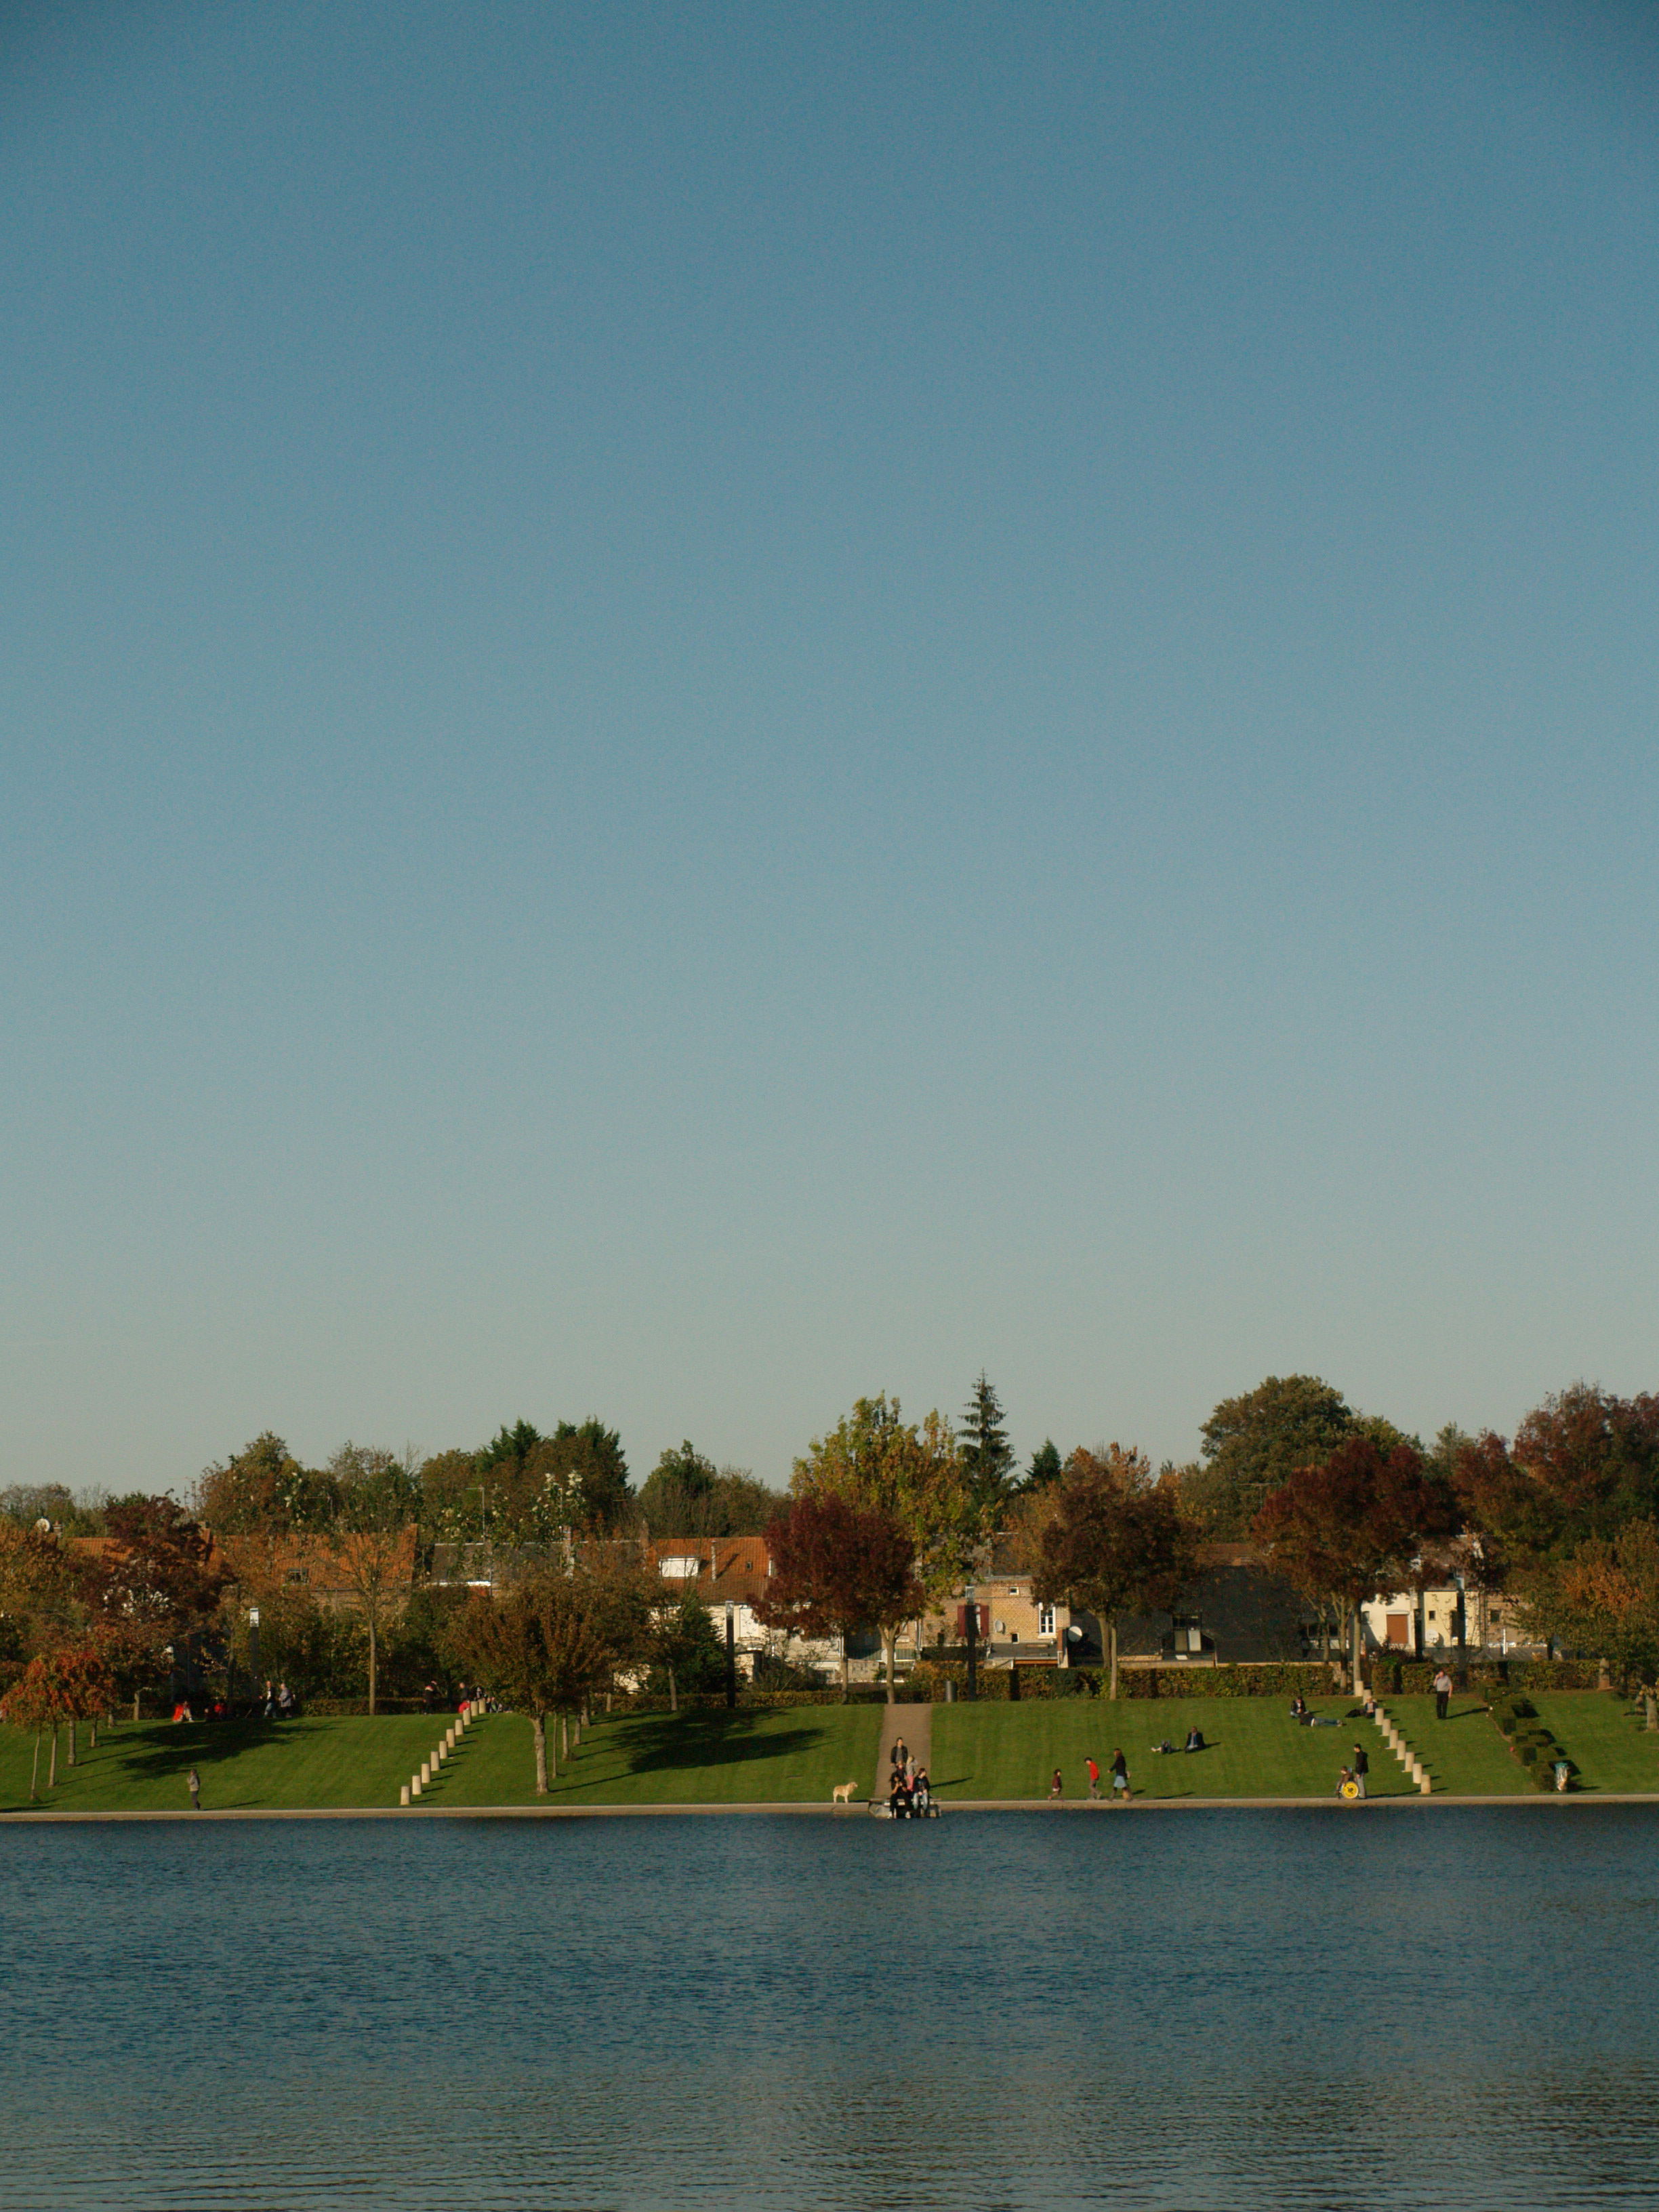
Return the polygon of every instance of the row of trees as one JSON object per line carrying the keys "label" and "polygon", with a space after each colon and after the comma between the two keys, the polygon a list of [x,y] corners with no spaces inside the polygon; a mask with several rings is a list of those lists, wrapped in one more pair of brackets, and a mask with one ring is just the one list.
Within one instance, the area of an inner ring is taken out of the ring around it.
{"label": "row of trees", "polygon": [[[423,1462],[347,1445],[321,1470],[306,1470],[270,1436],[206,1473],[198,1501],[232,1543],[245,1589],[264,1552],[273,1614],[303,1601],[283,1592],[276,1569],[283,1535],[325,1529],[353,1595],[373,1700],[381,1641],[395,1622],[405,1644],[416,1611],[426,1656],[453,1649],[448,1607],[428,1592],[412,1607],[397,1548],[442,1496],[505,1491],[526,1528],[556,1493],[564,1500],[548,1526],[606,1540],[562,1549],[565,1559],[609,1558],[609,1589],[634,1577],[632,1665],[650,1664],[670,1687],[716,1665],[706,1610],[686,1593],[672,1638],[660,1584],[646,1576],[637,1537],[645,1528],[696,1535],[695,1515],[764,1525],[775,1570],[758,1611],[772,1626],[813,1638],[878,1633],[890,1692],[897,1636],[973,1576],[994,1531],[1012,1533],[1043,1598],[1087,1609],[1102,1620],[1115,1685],[1116,1626],[1124,1615],[1171,1608],[1193,1577],[1200,1542],[1220,1536],[1249,1538],[1357,1646],[1358,1608],[1371,1597],[1455,1574],[1471,1591],[1510,1593],[1540,1634],[1597,1654],[1648,1682],[1659,1672],[1659,1401],[1577,1385],[1528,1414],[1512,1438],[1444,1429],[1429,1448],[1382,1419],[1356,1413],[1319,1377],[1274,1377],[1215,1408],[1197,1462],[1153,1471],[1143,1453],[1111,1443],[1061,1454],[1048,1442],[1018,1468],[995,1390],[981,1375],[960,1427],[937,1413],[908,1423],[896,1400],[866,1398],[796,1462],[787,1499],[682,1445],[633,1493],[614,1431],[564,1424],[549,1438],[523,1422],[480,1452]],[[15,1493],[0,1502],[0,1663],[91,1650],[119,1693],[221,1608],[226,1569],[195,1522],[170,1498],[108,1501],[99,1519],[108,1542],[74,1554],[27,1524]]]}
{"label": "row of trees", "polygon": [[994,1526],[1010,1531],[1040,1598],[1091,1612],[1102,1624],[1112,1694],[1117,1694],[1117,1626],[1124,1616],[1173,1609],[1195,1576],[1203,1540],[1243,1534],[1337,1629],[1358,1674],[1361,1607],[1372,1598],[1455,1577],[1468,1592],[1513,1597],[1536,1635],[1602,1656],[1624,1676],[1652,1685],[1659,1675],[1659,1397],[1625,1399],[1580,1383],[1528,1414],[1511,1443],[1492,1431],[1474,1437],[1449,1427],[1429,1449],[1382,1419],[1358,1415],[1319,1377],[1270,1378],[1249,1396],[1224,1402],[1205,1426],[1205,1456],[1191,1467],[1153,1470],[1145,1454],[1114,1444],[1074,1449],[1065,1460],[1048,1444],[1016,1488],[994,1457],[1000,1425],[994,1393],[984,1384],[979,1451],[963,1447],[933,1415],[919,1428],[902,1424],[896,1401],[868,1400],[796,1464],[792,1501],[768,1530],[776,1572],[767,1616],[808,1635],[879,1630],[890,1686],[896,1634],[969,1577]]}
{"label": "row of trees", "polygon": [[69,1547],[50,1526],[29,1526],[10,1516],[0,1516],[0,1668],[10,1683],[0,1702],[0,1718],[34,1733],[36,1778],[41,1739],[52,1738],[51,1780],[56,1778],[59,1731],[68,1728],[70,1764],[76,1762],[78,1725],[86,1721],[95,1728],[170,1668],[175,1648],[202,1631],[217,1607],[226,1576],[204,1533],[173,1499],[133,1498],[112,1501],[104,1508],[102,1536],[95,1544]]}

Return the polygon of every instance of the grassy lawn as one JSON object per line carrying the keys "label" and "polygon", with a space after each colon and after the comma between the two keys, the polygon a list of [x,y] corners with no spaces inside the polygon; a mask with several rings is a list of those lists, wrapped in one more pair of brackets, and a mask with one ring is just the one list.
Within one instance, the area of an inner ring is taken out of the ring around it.
{"label": "grassy lawn", "polygon": [[[1334,1796],[1340,1767],[1349,1760],[1355,1741],[1364,1741],[1370,1759],[1370,1795],[1411,1793],[1413,1785],[1373,1725],[1359,1719],[1350,1699],[1313,1700],[1313,1711],[1340,1723],[1334,1728],[1304,1728],[1291,1719],[1283,1698],[1223,1698],[1103,1701],[1085,1699],[933,1707],[932,1773],[936,1789],[946,1798],[1046,1798],[1052,1769],[1060,1767],[1066,1797],[1087,1796],[1086,1758],[1091,1752],[1105,1771],[1117,1747],[1125,1751],[1135,1793],[1154,1798]],[[1197,1754],[1155,1755],[1150,1746],[1166,1738],[1179,1747],[1194,1723],[1210,1747]]]}
{"label": "grassy lawn", "polygon": [[[550,1785],[549,1802],[637,1803],[829,1802],[835,1786],[852,1779],[862,1801],[873,1782],[881,1715],[877,1706],[861,1706],[623,1717],[598,1722]],[[531,1802],[534,1797],[530,1723],[514,1716],[496,1716],[476,1728],[431,1796],[434,1805]]]}
{"label": "grassy lawn", "polygon": [[[68,1811],[188,1810],[185,1777],[193,1765],[201,1777],[203,1807],[212,1810],[397,1806],[401,1786],[441,1740],[447,1716],[302,1719],[274,1725],[125,1723],[106,1733],[95,1753],[82,1741],[80,1764],[69,1770],[61,1737],[58,1789],[46,1791],[47,1751],[41,1759],[40,1806]],[[629,1717],[599,1723],[551,1787],[550,1802],[827,1802],[835,1785],[853,1778],[862,1798],[872,1780],[881,1713],[874,1706]],[[473,1725],[423,1801],[437,1808],[534,1802],[532,1737],[527,1721],[503,1714]],[[33,1738],[0,1728],[0,1811],[27,1809]]]}
{"label": "grassy lawn", "polygon": [[[82,1729],[81,1762],[73,1771],[65,1765],[66,1736],[60,1736],[58,1789],[45,1789],[49,1747],[42,1747],[41,1804],[70,1811],[189,1809],[185,1778],[192,1765],[200,1775],[204,1807],[217,1809],[397,1804],[400,1786],[436,1745],[448,1723],[445,1717],[400,1716],[379,1717],[299,1719],[282,1723],[122,1723],[103,1733],[97,1752],[88,1752]],[[33,1739],[12,1729],[0,1729],[0,1808],[20,1809],[27,1804]]]}
{"label": "grassy lawn", "polygon": [[1540,1716],[1580,1771],[1577,1788],[1586,1791],[1659,1792],[1659,1736],[1644,1733],[1642,1711],[1613,1693],[1588,1692],[1577,1693],[1529,1693]]}
{"label": "grassy lawn", "polygon": [[1513,1757],[1490,1717],[1483,1695],[1453,1695],[1445,1723],[1437,1721],[1432,1694],[1387,1696],[1385,1707],[1429,1771],[1436,1794],[1493,1796],[1536,1794],[1524,1771]]}

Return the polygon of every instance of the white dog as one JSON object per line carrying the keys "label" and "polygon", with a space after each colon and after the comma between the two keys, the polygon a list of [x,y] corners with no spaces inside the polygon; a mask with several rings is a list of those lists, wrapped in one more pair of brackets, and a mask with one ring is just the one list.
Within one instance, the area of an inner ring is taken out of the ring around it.
{"label": "white dog", "polygon": [[849,1781],[835,1788],[832,1793],[832,1802],[850,1803],[856,1788],[856,1782]]}

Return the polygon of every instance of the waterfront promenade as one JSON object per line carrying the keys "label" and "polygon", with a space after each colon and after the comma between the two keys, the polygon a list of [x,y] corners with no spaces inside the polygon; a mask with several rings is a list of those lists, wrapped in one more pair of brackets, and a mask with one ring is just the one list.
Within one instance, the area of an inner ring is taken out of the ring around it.
{"label": "waterfront promenade", "polygon": [[[305,1718],[278,1725],[123,1723],[70,1769],[61,1740],[57,1785],[48,1790],[43,1755],[38,1802],[28,1799],[32,1741],[14,1729],[0,1735],[0,1822],[66,1818],[580,1816],[681,1812],[816,1813],[832,1818],[864,1817],[864,1803],[883,1786],[891,1732],[920,1747],[925,1730],[935,1790],[945,1812],[1025,1810],[1115,1815],[1151,1810],[1325,1805],[1340,1813],[1468,1802],[1573,1805],[1659,1797],[1659,1738],[1643,1731],[1638,1713],[1610,1694],[1540,1695],[1539,1707],[1576,1766],[1575,1791],[1559,1800],[1539,1792],[1477,1698],[1455,1701],[1450,1719],[1437,1724],[1430,1699],[1395,1698],[1389,1708],[1428,1790],[1347,1700],[1322,1701],[1319,1728],[1298,1728],[1278,1700],[1242,1698],[795,1708],[626,1715],[599,1721],[553,1777],[546,1800],[535,1798],[528,1723],[514,1715],[494,1715],[472,1726],[416,1804],[401,1809],[398,1793],[447,1727],[447,1716]],[[1092,1754],[1104,1770],[1120,1747],[1128,1760],[1136,1795],[1131,1806],[1089,1804],[1085,1761]],[[1370,1760],[1369,1805],[1340,1805],[1335,1783],[1358,1741]],[[186,1784],[192,1770],[200,1778],[202,1811],[193,1812]],[[833,1790],[855,1782],[854,1807],[833,1805]],[[1202,1753],[1180,1749],[1194,1725],[1206,1738]],[[1052,1802],[1047,1787],[1058,1766],[1065,1795]]]}

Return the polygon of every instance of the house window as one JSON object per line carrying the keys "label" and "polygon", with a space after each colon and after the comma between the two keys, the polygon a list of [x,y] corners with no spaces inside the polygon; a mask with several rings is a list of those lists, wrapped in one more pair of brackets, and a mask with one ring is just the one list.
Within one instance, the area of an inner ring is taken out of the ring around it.
{"label": "house window", "polygon": [[1018,1597],[1019,1594],[1018,1585],[1007,1585],[1006,1593],[1010,1597]]}
{"label": "house window", "polygon": [[1202,1650],[1202,1631],[1199,1617],[1175,1615],[1174,1620],[1174,1650],[1176,1656],[1200,1654]]}
{"label": "house window", "polygon": [[294,1568],[287,1571],[285,1578],[288,1584],[304,1584],[308,1583],[308,1571],[303,1568]]}
{"label": "house window", "polygon": [[663,1577],[672,1579],[696,1579],[703,1565],[700,1559],[681,1555],[671,1555],[662,1559],[659,1563],[659,1572]]}
{"label": "house window", "polygon": [[1054,1607],[1051,1605],[1041,1605],[1038,1610],[1038,1630],[1040,1634],[1049,1635],[1054,1633],[1055,1623]]}

